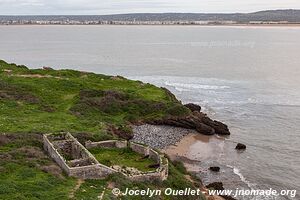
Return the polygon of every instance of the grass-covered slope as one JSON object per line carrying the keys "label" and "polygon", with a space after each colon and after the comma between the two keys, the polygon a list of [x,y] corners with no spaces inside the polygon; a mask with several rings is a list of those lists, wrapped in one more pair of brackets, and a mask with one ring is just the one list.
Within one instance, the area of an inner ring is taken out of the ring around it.
{"label": "grass-covered slope", "polygon": [[186,179],[187,172],[184,169],[181,163],[169,163],[169,176],[167,180],[162,182],[151,182],[147,181],[143,182],[133,182],[128,180],[120,174],[116,174],[103,180],[89,180],[83,181],[68,177],[61,170],[45,153],[42,148],[41,135],[29,133],[27,134],[0,134],[0,200],[38,200],[42,199],[49,200],[65,200],[69,199],[80,200],[97,200],[104,190],[103,196],[103,200],[126,199],[131,200],[158,199],[186,200],[203,199],[202,197],[188,196],[158,196],[150,198],[143,196],[127,196],[116,198],[112,193],[112,189],[116,187],[124,191],[128,188],[131,189],[148,189],[146,188],[157,189],[171,188],[175,189],[196,188],[198,183],[193,183]]}
{"label": "grass-covered slope", "polygon": [[[55,163],[43,152],[41,134],[67,131],[73,133],[79,140],[84,139],[99,140],[118,136],[110,134],[112,129],[122,134],[126,133],[130,134],[129,124],[151,119],[157,119],[170,115],[175,116],[189,114],[188,110],[177,101],[174,96],[167,91],[149,84],[128,80],[121,77],[114,77],[70,70],[34,69],[29,69],[24,66],[19,66],[0,61],[0,199],[36,200],[41,199],[53,200],[76,199],[98,199],[103,193],[103,199],[118,199],[111,194],[112,187],[118,187],[124,192],[126,188],[153,189],[161,189],[168,188],[181,189],[197,187],[197,183],[193,183],[186,178],[187,173],[180,163],[170,163],[168,180],[161,182],[132,182],[117,174],[102,180],[88,180],[83,182],[74,178],[67,177]],[[199,197],[162,197],[157,197],[150,199],[202,199]],[[149,199],[142,196],[135,197],[123,197],[120,199]]]}
{"label": "grass-covered slope", "polygon": [[138,122],[143,120],[156,119],[168,115],[183,115],[189,112],[188,109],[183,106],[167,91],[149,84],[145,84],[141,82],[129,80],[121,77],[115,77],[77,71],[72,70],[30,69],[24,66],[20,66],[0,61],[0,132],[12,133],[25,132],[31,132],[38,133],[66,131],[75,132],[85,132],[105,136],[107,128],[112,125],[126,130],[126,125],[131,122]]}
{"label": "grass-covered slope", "polygon": [[154,171],[156,167],[150,167],[155,165],[156,164],[155,160],[149,158],[145,158],[144,155],[134,152],[132,149],[128,148],[92,148],[88,150],[95,156],[95,157],[99,162],[106,165],[106,166],[110,166],[117,165],[121,167],[133,167],[139,170],[140,171],[145,172]]}

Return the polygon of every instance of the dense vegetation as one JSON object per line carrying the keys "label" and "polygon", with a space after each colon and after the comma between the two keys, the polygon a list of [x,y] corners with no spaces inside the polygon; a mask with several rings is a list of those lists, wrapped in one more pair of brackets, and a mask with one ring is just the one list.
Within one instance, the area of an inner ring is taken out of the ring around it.
{"label": "dense vegetation", "polygon": [[[198,182],[192,182],[186,178],[188,174],[180,163],[170,164],[168,181],[160,182],[132,182],[118,174],[111,176],[104,180],[88,180],[83,182],[66,176],[61,170],[43,151],[41,139],[41,134],[68,131],[75,135],[80,141],[89,140],[99,140],[123,136],[131,133],[129,124],[148,120],[161,118],[168,115],[184,115],[190,112],[166,90],[137,81],[133,81],[120,77],[114,77],[70,70],[32,69],[0,61],[0,199],[86,199],[97,199],[105,189],[104,199],[117,199],[111,193],[111,188],[117,187],[124,191],[125,188],[134,188],[145,189],[149,187],[153,189],[170,187],[176,189],[192,188],[197,187]],[[144,197],[124,197],[121,199],[148,199]],[[195,197],[172,197],[172,199],[195,199]],[[171,197],[164,197],[165,200]]]}

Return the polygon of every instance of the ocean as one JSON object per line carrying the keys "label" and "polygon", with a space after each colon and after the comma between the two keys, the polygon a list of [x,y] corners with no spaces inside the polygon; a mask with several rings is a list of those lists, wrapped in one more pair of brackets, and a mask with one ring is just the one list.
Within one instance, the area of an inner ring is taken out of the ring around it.
{"label": "ocean", "polygon": [[[201,152],[195,152],[201,162],[199,169],[206,169],[213,164],[221,167],[221,173],[217,174],[203,170],[199,171],[199,175],[205,183],[216,181],[222,181],[226,188],[234,189],[239,188],[253,189],[298,190],[297,196],[293,198],[288,195],[276,197],[258,196],[247,199],[274,199],[279,200],[300,199],[300,61],[300,27],[235,27],[221,26],[217,27],[193,26],[0,26],[0,58],[10,62],[26,65],[33,68],[48,66],[58,69],[67,68],[123,76],[144,81],[168,88],[184,103],[191,102],[199,104],[209,116],[228,124],[232,134],[225,138],[213,138],[208,142],[215,143],[214,154],[208,157],[201,156]],[[238,141],[247,145],[247,150],[242,153],[237,152],[233,149]]]}

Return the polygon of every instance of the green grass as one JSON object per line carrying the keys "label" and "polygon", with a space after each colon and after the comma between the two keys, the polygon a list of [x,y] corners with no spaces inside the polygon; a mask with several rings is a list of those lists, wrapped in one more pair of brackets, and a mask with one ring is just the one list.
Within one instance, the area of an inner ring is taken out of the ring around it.
{"label": "green grass", "polygon": [[[185,178],[186,172],[182,164],[176,163],[175,164],[169,163],[169,176],[166,181],[138,182],[130,181],[120,174],[114,174],[103,180],[87,180],[76,190],[77,180],[74,178],[67,177],[64,173],[60,172],[60,168],[46,155],[42,148],[42,141],[39,134],[0,134],[0,149],[4,150],[0,152],[0,199],[21,200],[55,199],[64,200],[70,199],[70,194],[74,195],[73,200],[92,200],[97,198],[105,188],[104,200],[118,199],[112,195],[111,190],[106,187],[111,183],[123,191],[127,188],[144,189],[158,189],[171,188],[176,189],[195,188],[194,184]],[[190,200],[199,199],[204,200],[203,197],[166,197],[168,196],[151,198],[140,196],[133,196],[119,198],[124,200],[165,199],[179,200],[181,199]],[[124,161],[127,165],[128,160]],[[106,155],[111,157],[111,154]]]}
{"label": "green grass", "polygon": [[[87,140],[96,141],[111,139],[117,137],[110,132],[112,126],[122,133],[131,134],[130,123],[158,119],[168,116],[179,116],[189,114],[190,111],[179,102],[167,91],[149,84],[118,77],[105,76],[100,74],[88,73],[71,70],[52,70],[32,69],[14,64],[9,64],[4,61],[0,60],[0,199],[21,200],[50,199],[57,199],[61,200],[70,199],[70,194],[74,193],[74,200],[96,199],[108,184],[112,183],[124,191],[125,187],[144,189],[148,188],[159,189],[170,187],[176,189],[182,189],[195,186],[185,178],[185,171],[180,164],[175,166],[170,163],[169,176],[167,180],[163,182],[158,181],[150,182],[138,182],[130,181],[119,174],[115,174],[104,180],[90,180],[85,182],[74,192],[78,180],[66,176],[61,170],[43,151],[41,133],[71,132],[82,143]],[[104,159],[130,166],[135,167],[143,171],[153,162],[149,160],[137,161],[142,156],[133,154],[127,151],[120,155],[118,151],[101,154]],[[112,196],[110,189],[106,189],[104,200],[117,199]],[[144,197],[123,197],[120,199],[148,199]],[[201,199],[192,197],[172,197],[172,199]],[[153,199],[170,199],[170,197],[158,197]],[[116,155],[119,159],[111,159]],[[36,77],[36,75],[48,77]],[[27,75],[34,75],[32,78]]]}
{"label": "green grass", "polygon": [[148,166],[153,165],[157,163],[153,160],[149,158],[145,158],[143,159],[144,156],[135,152],[129,148],[92,148],[88,150],[95,156],[95,157],[99,162],[103,164],[108,166],[117,165],[124,167],[133,167],[143,172],[151,171],[156,170]]}
{"label": "green grass", "polygon": [[107,180],[85,180],[84,182],[76,192],[75,191],[74,199],[95,200],[98,199],[98,198],[105,189],[107,184]]}
{"label": "green grass", "polygon": [[[184,115],[190,112],[183,106],[166,91],[153,85],[118,77],[119,78],[98,74],[88,73],[71,70],[53,70],[31,69],[13,64],[9,64],[0,60],[0,132],[15,133],[33,132],[34,133],[41,132],[45,133],[67,131],[75,133],[87,132],[96,138],[105,135],[108,127],[112,125],[118,127],[126,126],[132,122],[158,119],[170,115]],[[49,76],[47,77],[21,77],[24,75],[32,75]]]}
{"label": "green grass", "polygon": [[23,164],[8,163],[1,166],[0,181],[0,199],[15,199],[22,200],[28,199],[32,200],[47,199],[67,199],[69,190],[74,186],[74,180],[70,179],[60,179],[56,177],[37,169],[37,168],[21,165]]}
{"label": "green grass", "polygon": [[40,136],[36,134],[30,134],[22,135],[18,134],[8,135],[0,135],[0,199],[22,200],[55,199],[68,199],[69,192],[73,189],[76,183],[75,179],[67,177],[63,174],[59,173],[60,168],[51,161],[42,150],[42,145]]}

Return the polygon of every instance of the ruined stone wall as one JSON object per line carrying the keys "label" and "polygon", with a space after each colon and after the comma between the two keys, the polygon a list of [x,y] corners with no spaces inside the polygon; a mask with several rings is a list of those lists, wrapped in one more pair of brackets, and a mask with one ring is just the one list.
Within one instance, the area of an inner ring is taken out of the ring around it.
{"label": "ruined stone wall", "polygon": [[152,149],[150,149],[149,152],[148,156],[149,154],[149,158],[153,159],[153,161],[154,159],[156,163],[160,163],[161,161],[160,155],[155,151]]}
{"label": "ruined stone wall", "polygon": [[115,146],[118,148],[126,148],[128,146],[128,142],[126,141],[116,141]]}
{"label": "ruined stone wall", "polygon": [[150,148],[146,146],[139,144],[131,142],[130,143],[129,145],[132,150],[136,152],[145,156],[149,155],[149,152]]}
{"label": "ruined stone wall", "polygon": [[86,145],[87,149],[96,147],[103,148],[124,148],[128,146],[134,151],[138,153],[146,156],[149,155],[149,159],[150,158],[157,162],[156,163],[160,165],[155,171],[150,172],[146,172],[140,175],[128,176],[125,174],[130,180],[137,181],[141,181],[162,180],[166,180],[168,176],[168,163],[167,158],[165,164],[163,161],[160,154],[154,150],[146,146],[132,142],[123,141],[115,140],[109,140],[111,141],[93,142],[87,142]]}
{"label": "ruined stone wall", "polygon": [[92,165],[80,167],[71,168],[70,171],[69,176],[76,177],[83,179],[101,179],[106,177],[111,174],[116,173],[118,172],[101,164],[95,164],[97,165]]}
{"label": "ruined stone wall", "polygon": [[83,158],[81,159],[77,159],[69,161],[67,162],[69,163],[67,163],[69,167],[78,167],[91,165],[95,164],[91,158]]}
{"label": "ruined stone wall", "polygon": [[43,138],[43,142],[45,151],[47,151],[50,156],[68,175],[69,173],[69,168],[66,163],[64,159],[58,152],[54,147],[53,145],[48,139],[46,135],[44,135]]}
{"label": "ruined stone wall", "polygon": [[169,172],[168,160],[165,158],[163,159],[166,159],[164,164],[162,160],[161,159],[160,174],[161,180],[166,180],[168,176]]}
{"label": "ruined stone wall", "polygon": [[[154,150],[142,145],[131,142],[129,142],[129,146],[132,150],[143,155],[150,155],[148,156],[156,161],[161,166],[154,171],[141,174],[140,175],[130,176],[104,165],[98,162],[92,154],[70,134],[68,133],[63,136],[56,136],[46,135],[43,136],[44,144],[44,148],[60,167],[70,176],[79,178],[84,179],[97,179],[104,178],[111,174],[116,173],[120,173],[127,177],[131,180],[139,181],[156,180],[165,180],[168,175],[168,162],[166,159],[166,163],[163,163],[160,154]],[[99,147],[106,148],[126,148],[128,145],[128,141],[113,140],[108,141],[98,142],[87,142],[86,145],[87,148]],[[73,159],[67,162],[60,154],[60,150],[65,150],[71,154]],[[49,141],[48,137],[49,136],[50,140]]]}
{"label": "ruined stone wall", "polygon": [[127,146],[127,141],[117,140],[108,140],[108,141],[92,142],[89,141],[85,143],[86,148],[90,149],[91,148],[99,147],[102,148],[126,148]]}

